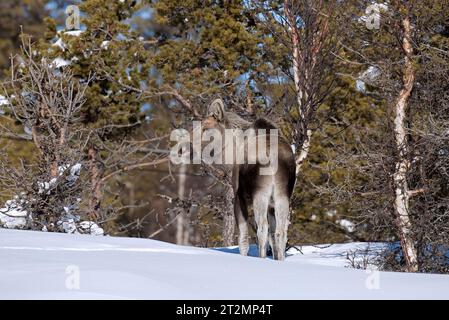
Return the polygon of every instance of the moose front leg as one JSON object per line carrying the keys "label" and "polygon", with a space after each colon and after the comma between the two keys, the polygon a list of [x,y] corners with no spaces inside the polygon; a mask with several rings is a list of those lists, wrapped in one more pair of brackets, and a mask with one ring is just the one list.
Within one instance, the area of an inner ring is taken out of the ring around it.
{"label": "moose front leg", "polygon": [[244,200],[237,196],[234,202],[234,210],[235,218],[237,222],[239,233],[239,246],[240,254],[246,256],[248,255],[249,246],[248,227],[248,223],[247,221],[248,217],[246,204]]}

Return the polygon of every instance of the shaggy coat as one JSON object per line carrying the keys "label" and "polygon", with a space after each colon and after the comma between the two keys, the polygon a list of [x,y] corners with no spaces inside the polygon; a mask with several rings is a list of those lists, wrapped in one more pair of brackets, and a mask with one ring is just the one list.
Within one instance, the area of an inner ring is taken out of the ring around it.
{"label": "shaggy coat", "polygon": [[[248,230],[248,207],[252,206],[257,227],[257,233],[259,257],[266,258],[268,246],[272,249],[274,259],[284,261],[290,213],[289,204],[295,182],[295,158],[290,146],[278,132],[277,137],[277,165],[272,174],[264,175],[260,174],[260,169],[270,167],[273,162],[263,165],[259,162],[252,164],[245,163],[231,165],[233,187],[234,191],[234,212],[239,231],[239,247],[241,255],[247,255],[249,247]],[[270,129],[276,129],[275,125],[263,118],[259,118],[252,123],[245,120],[234,113],[225,111],[224,102],[220,99],[215,99],[208,108],[208,116],[202,122],[203,129],[218,129],[222,131],[229,128],[245,130],[252,127],[258,136],[258,129],[267,129],[266,140],[267,150],[270,146]],[[246,138],[244,144],[249,144]]]}

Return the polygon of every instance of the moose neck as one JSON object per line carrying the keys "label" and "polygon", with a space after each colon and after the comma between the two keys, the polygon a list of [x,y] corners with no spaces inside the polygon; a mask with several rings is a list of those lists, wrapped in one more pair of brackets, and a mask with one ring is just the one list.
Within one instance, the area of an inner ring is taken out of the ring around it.
{"label": "moose neck", "polygon": [[245,120],[236,114],[232,112],[225,112],[225,126],[226,128],[239,129],[246,129],[250,127],[251,127],[252,123],[248,121]]}

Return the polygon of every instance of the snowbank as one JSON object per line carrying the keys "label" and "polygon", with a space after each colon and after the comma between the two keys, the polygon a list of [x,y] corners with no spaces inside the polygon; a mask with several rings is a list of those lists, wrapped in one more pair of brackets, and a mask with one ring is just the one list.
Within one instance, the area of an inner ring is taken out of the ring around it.
{"label": "snowbank", "polygon": [[[441,275],[395,273],[349,269],[346,257],[349,251],[365,249],[368,244],[356,243],[328,246],[302,247],[303,254],[292,248],[285,262],[239,256],[237,248],[208,249],[180,246],[152,240],[127,238],[101,237],[0,229],[0,298],[5,299],[196,299],[349,299],[449,299],[449,276]],[[251,254],[257,253],[252,246]]]}

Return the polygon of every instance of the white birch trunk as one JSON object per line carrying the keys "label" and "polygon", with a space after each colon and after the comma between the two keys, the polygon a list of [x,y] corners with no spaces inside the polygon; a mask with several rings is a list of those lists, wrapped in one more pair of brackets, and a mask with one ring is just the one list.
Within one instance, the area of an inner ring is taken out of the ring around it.
{"label": "white birch trunk", "polygon": [[297,155],[295,160],[296,166],[296,177],[299,174],[301,167],[303,163],[307,157],[310,149],[310,144],[311,140],[312,132],[311,130],[307,130],[307,134],[301,146],[301,150],[298,155]]}
{"label": "white birch trunk", "polygon": [[[291,38],[292,41],[293,73],[297,104],[299,116],[303,127],[307,127],[305,122],[306,118],[305,114],[307,110],[303,105],[303,98],[308,98],[304,97],[304,93],[301,86],[300,69],[300,60],[301,58],[299,33],[297,29],[295,17],[292,14],[290,10],[287,1],[284,5],[286,15],[290,26]],[[300,143],[299,148],[299,152],[295,155],[296,171],[296,178],[300,171],[301,167],[303,163],[307,157],[310,149],[310,143],[312,131],[308,129],[305,133],[305,135]]]}
{"label": "white birch trunk", "polygon": [[407,158],[408,149],[406,127],[407,103],[413,88],[415,77],[415,72],[411,58],[413,53],[411,38],[411,27],[409,19],[405,18],[402,22],[403,33],[402,46],[405,53],[405,67],[403,75],[403,85],[395,105],[394,131],[396,146],[398,153],[398,162],[397,160],[394,176],[395,198],[394,207],[397,218],[397,226],[404,256],[409,273],[418,271],[417,253],[411,233],[411,225],[409,213],[409,206],[410,194],[407,182],[407,176],[410,164]]}

